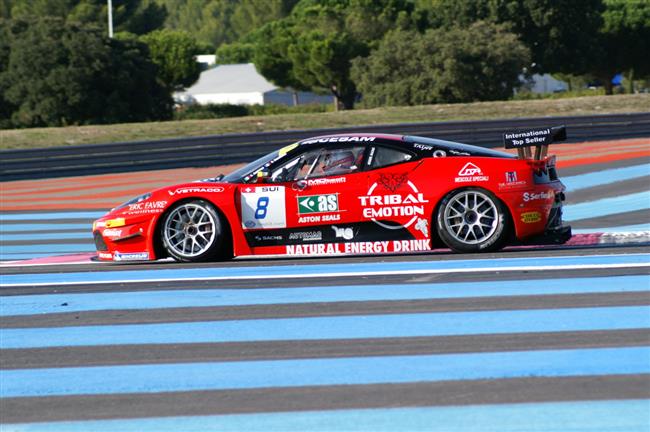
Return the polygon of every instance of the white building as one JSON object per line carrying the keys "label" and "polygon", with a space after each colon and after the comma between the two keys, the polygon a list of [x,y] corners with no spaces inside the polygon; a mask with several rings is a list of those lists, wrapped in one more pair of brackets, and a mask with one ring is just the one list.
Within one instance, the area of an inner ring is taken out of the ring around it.
{"label": "white building", "polygon": [[568,90],[568,85],[566,82],[558,80],[554,78],[549,74],[533,74],[530,84],[530,92],[539,94],[563,92]]}
{"label": "white building", "polygon": [[[187,102],[192,102],[200,104],[226,104],[249,105],[258,104],[262,105],[271,104],[294,105],[294,92],[279,88],[264,78],[255,68],[253,63],[241,64],[220,65],[202,72],[198,81],[183,92],[175,95],[175,99]],[[333,96],[325,96],[307,92],[296,92],[298,104],[318,103],[323,104],[333,103]]]}

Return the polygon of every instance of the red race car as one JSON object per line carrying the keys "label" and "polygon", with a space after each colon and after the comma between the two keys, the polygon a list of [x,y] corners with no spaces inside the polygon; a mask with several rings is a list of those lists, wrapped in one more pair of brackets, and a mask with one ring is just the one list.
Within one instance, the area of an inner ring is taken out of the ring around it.
{"label": "red race car", "polygon": [[[368,254],[426,251],[444,245],[458,252],[495,251],[507,245],[526,243],[565,243],[571,236],[571,228],[562,224],[561,209],[565,188],[557,177],[554,157],[546,157],[547,144],[565,137],[564,127],[515,132],[503,135],[507,148],[518,148],[519,156],[466,144],[421,137],[378,134],[353,134],[324,136],[303,140],[273,152],[225,176],[162,188],[138,197],[112,210],[92,225],[99,260],[126,261],[153,260],[168,257],[187,262],[228,259],[234,256]],[[531,145],[536,147],[535,156],[531,155]]]}

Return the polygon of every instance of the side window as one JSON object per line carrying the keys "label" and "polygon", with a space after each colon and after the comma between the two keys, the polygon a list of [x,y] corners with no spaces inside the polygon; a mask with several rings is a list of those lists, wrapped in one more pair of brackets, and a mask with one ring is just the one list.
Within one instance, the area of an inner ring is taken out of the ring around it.
{"label": "side window", "polygon": [[346,174],[360,170],[365,148],[362,145],[357,147],[339,148],[321,148],[306,152],[275,169],[271,176],[271,182],[285,182],[299,180],[303,179]]}
{"label": "side window", "polygon": [[377,146],[372,148],[368,157],[368,166],[373,169],[404,162],[411,160],[413,156],[406,152],[391,148]]}

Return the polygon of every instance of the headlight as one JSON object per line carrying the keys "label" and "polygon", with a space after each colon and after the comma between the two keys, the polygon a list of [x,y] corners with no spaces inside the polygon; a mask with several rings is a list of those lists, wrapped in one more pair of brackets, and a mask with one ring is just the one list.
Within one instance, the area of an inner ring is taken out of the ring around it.
{"label": "headlight", "polygon": [[112,210],[116,210],[124,208],[130,205],[135,204],[148,199],[151,197],[151,193],[145,193],[126,202],[120,205]]}

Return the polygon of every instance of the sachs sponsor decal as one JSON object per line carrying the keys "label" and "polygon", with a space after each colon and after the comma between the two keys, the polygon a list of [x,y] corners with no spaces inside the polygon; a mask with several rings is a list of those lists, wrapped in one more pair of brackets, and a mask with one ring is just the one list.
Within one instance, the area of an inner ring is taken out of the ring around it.
{"label": "sachs sponsor decal", "polygon": [[489,177],[484,175],[480,167],[470,162],[468,162],[458,173],[458,177],[454,178],[456,183],[474,182],[484,181],[488,181]]}
{"label": "sachs sponsor decal", "polygon": [[186,187],[173,190],[169,190],[168,192],[170,196],[181,194],[204,193],[219,193],[224,191],[224,187]]}
{"label": "sachs sponsor decal", "polygon": [[[417,221],[418,216],[423,216],[425,212],[424,204],[429,202],[413,183],[405,176],[405,175],[399,174],[390,178],[380,176],[378,180],[372,184],[368,191],[366,196],[362,196],[358,197],[362,208],[362,214],[364,218],[369,219],[381,226],[387,229],[397,229],[406,228]],[[384,219],[407,218],[411,217],[407,222],[402,225],[390,225],[383,223],[376,219]],[[384,189],[390,192],[396,192],[387,194],[377,190],[379,185],[382,185]]]}
{"label": "sachs sponsor decal", "polygon": [[540,212],[525,212],[520,214],[522,222],[527,224],[536,223],[540,221],[541,221],[542,217]]}
{"label": "sachs sponsor decal", "polygon": [[553,193],[549,191],[550,192],[545,192],[535,193],[525,192],[523,195],[523,201],[526,202],[542,200],[548,200],[554,198],[554,194]]}

